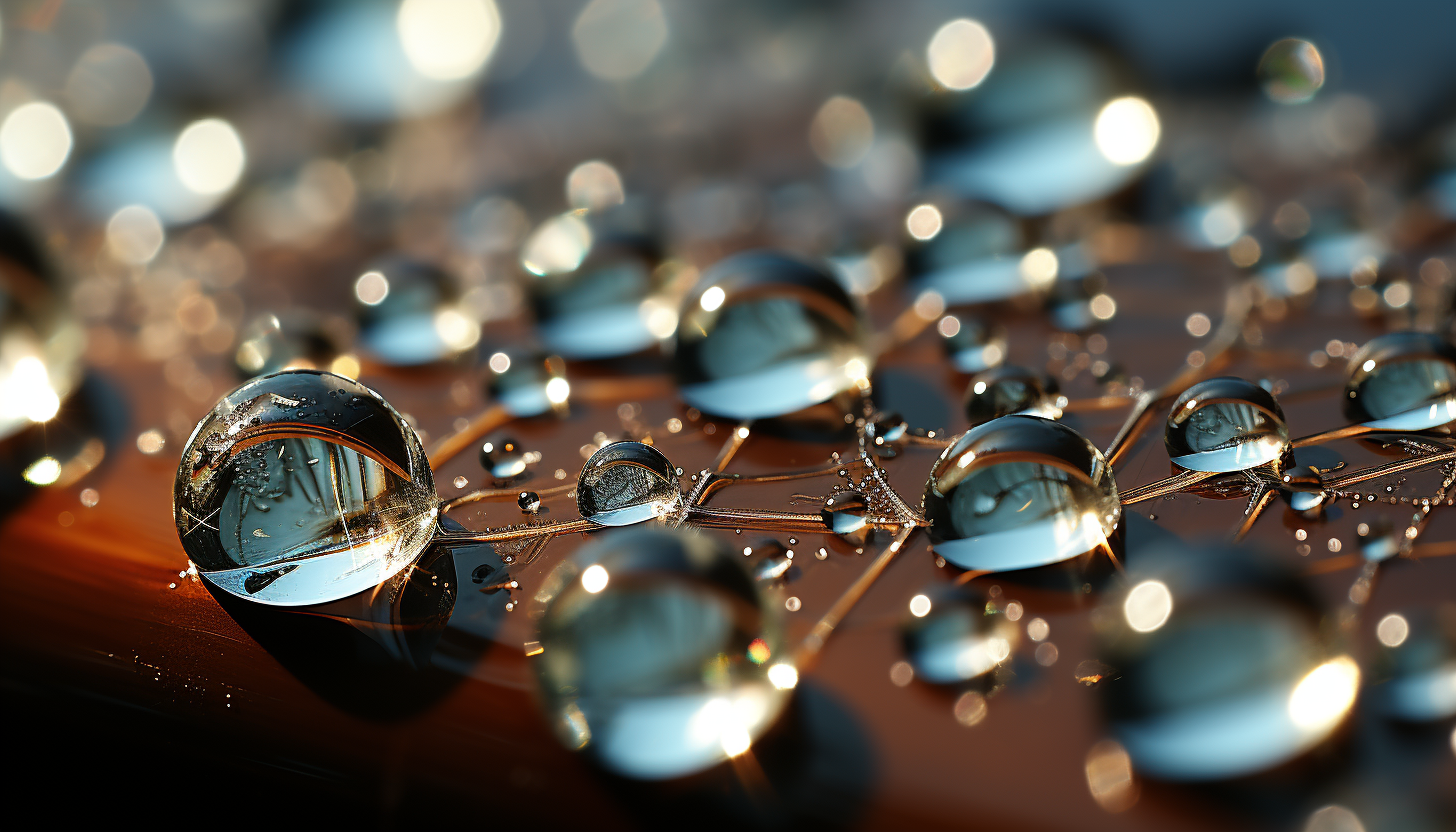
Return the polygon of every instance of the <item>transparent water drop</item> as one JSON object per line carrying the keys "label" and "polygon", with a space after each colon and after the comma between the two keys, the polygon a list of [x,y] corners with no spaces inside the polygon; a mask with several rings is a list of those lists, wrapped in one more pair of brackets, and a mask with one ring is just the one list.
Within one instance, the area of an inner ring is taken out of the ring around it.
{"label": "transparent water drop", "polygon": [[1060,418],[1062,412],[1055,379],[1022,367],[1003,366],[975,375],[968,384],[962,407],[971,425],[978,425],[1006,415],[1020,414],[1052,419]]}
{"label": "transparent water drop", "polygon": [[183,452],[174,488],[174,517],[184,550],[206,580],[236,596],[270,605],[306,605],[338,599],[377,585],[414,562],[435,534],[438,503],[431,472],[416,433],[378,394],[355,381],[328,373],[294,370],[250,380],[223,398],[199,423]]}
{"label": "transparent water drop", "polygon": [[1272,101],[1282,104],[1296,104],[1310,101],[1324,84],[1325,76],[1323,60],[1317,48],[1307,40],[1286,37],[1272,44],[1260,59],[1257,70],[1260,83],[1266,96]]}
{"label": "transparent water drop", "polygon": [[1314,519],[1322,515],[1331,495],[1325,489],[1319,477],[1312,473],[1304,473],[1290,472],[1281,477],[1280,495],[1293,511],[1307,518]]}
{"label": "transparent water drop", "polygon": [[1379,335],[1359,349],[1349,360],[1349,373],[1345,387],[1345,412],[1350,421],[1381,430],[1407,431],[1424,430],[1444,425],[1456,418],[1456,348],[1444,339],[1431,333],[1406,331]]}
{"label": "transparent water drop", "polygon": [[935,291],[951,306],[959,306],[1003,300],[1021,295],[1035,288],[1024,278],[1020,267],[1023,254],[1023,236],[1017,219],[994,205],[974,204],[964,208],[937,210],[937,214],[944,216],[944,224],[934,236],[920,241],[911,241],[907,251],[906,271],[917,291]]}
{"label": "transparent water drop", "polygon": [[1040,566],[1068,560],[1106,546],[1122,515],[1113,473],[1098,449],[1082,436],[1064,425],[1034,416],[1017,415],[1000,418],[970,430],[945,451],[933,467],[923,497],[923,512],[929,523],[933,550],[947,561],[967,570],[1006,571]]}
{"label": "transparent water drop", "polygon": [[1276,570],[1271,560],[1237,548],[1199,549],[1180,542],[1147,552],[1126,576],[1126,589],[1109,596],[1098,632],[1100,660],[1119,671],[1116,683],[1099,685],[1112,731],[1143,775],[1169,780],[1204,781],[1239,777],[1278,766],[1321,744],[1340,727],[1353,706],[1361,672],[1353,660],[1338,651],[1320,629],[1326,611],[1294,577]]}
{"label": "transparent water drop", "polygon": [[866,346],[866,328],[856,304],[830,272],[820,267],[773,252],[760,251],[736,255],[713,266],[689,295],[681,312],[673,363],[682,398],[691,406],[718,416],[741,419],[783,416],[830,399],[865,382],[874,362]]}
{"label": "transparent water drop", "polygon": [[1165,429],[1165,444],[1172,462],[1186,469],[1209,472],[1229,472],[1246,470],[1280,460],[1289,450],[1289,435],[1282,411],[1272,394],[1253,382],[1233,377],[1219,377],[1196,383],[1186,390],[1174,401]]}
{"label": "transparent water drop", "polygon": [[479,453],[479,461],[483,469],[499,484],[504,484],[523,477],[526,473],[529,465],[527,451],[515,439],[497,437],[482,443]]}
{"label": "transparent water drop", "polygon": [[[655,271],[661,260],[658,245],[622,207],[608,212],[576,212],[549,220],[528,239],[521,260],[532,276],[527,286],[539,336],[545,347],[569,359],[603,359],[631,354],[652,346],[671,333],[677,317],[670,303],[659,295],[661,281]],[[575,234],[557,228],[564,222],[580,227]]]}
{"label": "transparent water drop", "polygon": [[602,525],[623,526],[674,515],[683,507],[683,495],[672,463],[654,447],[633,441],[622,441],[603,446],[588,459],[581,472],[577,487],[577,505],[582,517]]}
{"label": "transparent water drop", "polygon": [[589,544],[551,573],[542,594],[548,600],[539,624],[542,653],[535,661],[547,717],[566,747],[583,751],[604,767],[625,777],[662,780],[698,772],[746,751],[777,717],[788,697],[773,680],[791,688],[779,604],[770,602],[739,558],[717,540],[682,528],[671,530],[655,527],[612,532]]}
{"label": "transparent water drop", "polygon": [[913,607],[901,626],[901,639],[906,656],[913,666],[916,677],[932,683],[957,684],[986,676],[1008,660],[1019,641],[1020,633],[1018,626],[1007,618],[1005,612],[989,603],[990,599],[982,593],[968,587],[955,587],[927,593],[928,611],[917,616],[918,609]]}
{"label": "transparent water drop", "polygon": [[395,257],[375,264],[361,273],[353,287],[360,346],[376,360],[388,366],[418,366],[451,359],[476,345],[480,335],[479,323],[460,306],[460,289],[451,277],[434,265],[403,257]]}
{"label": "transparent water drop", "polygon": [[785,578],[793,564],[793,560],[785,546],[777,541],[768,541],[752,547],[752,554],[758,558],[753,568],[753,574],[756,580],[769,584],[780,582]]}
{"label": "transparent water drop", "polygon": [[286,368],[309,369],[328,369],[345,350],[341,347],[343,340],[320,317],[301,310],[288,310],[280,313],[266,313],[256,318],[241,331],[233,356],[235,369],[243,379],[277,372]]}
{"label": "transparent water drop", "polygon": [[1387,517],[1376,516],[1367,523],[1362,523],[1357,529],[1358,544],[1363,558],[1370,562],[1384,561],[1399,554],[1403,543],[1402,530],[1397,530]]}
{"label": "transparent water drop", "polygon": [[540,495],[533,491],[522,491],[518,496],[517,502],[520,509],[524,512],[530,514],[534,514],[539,511],[541,504]]}
{"label": "transparent water drop", "polygon": [[565,377],[565,365],[559,357],[510,350],[493,353],[487,360],[490,371],[487,383],[487,393],[491,400],[503,406],[514,416],[525,417],[544,415],[564,406],[569,399],[570,386]]}
{"label": "transparent water drop", "polygon": [[1009,351],[1006,332],[1003,328],[987,324],[974,318],[963,318],[958,319],[958,326],[953,335],[943,337],[943,345],[948,356],[957,370],[963,373],[979,373],[1001,365]]}
{"label": "transparent water drop", "polygon": [[19,217],[0,210],[0,441],[29,427],[52,419],[63,403],[81,382],[83,371],[81,360],[86,337],[66,298],[62,282],[38,240]]}
{"label": "transparent water drop", "polygon": [[1432,722],[1456,716],[1456,615],[1448,604],[1445,608],[1404,611],[1389,617],[1401,619],[1389,634],[1377,628],[1377,640],[1381,641],[1375,671],[1377,684],[1371,687],[1371,699],[1381,712],[1392,718],[1412,722]]}
{"label": "transparent water drop", "polygon": [[865,437],[871,452],[880,457],[892,458],[898,455],[905,445],[909,432],[909,424],[897,414],[889,413],[878,413],[864,425]]}
{"label": "transparent water drop", "polygon": [[865,545],[875,528],[871,522],[873,516],[867,499],[864,494],[852,491],[841,491],[825,500],[825,505],[820,515],[831,532],[857,546]]}

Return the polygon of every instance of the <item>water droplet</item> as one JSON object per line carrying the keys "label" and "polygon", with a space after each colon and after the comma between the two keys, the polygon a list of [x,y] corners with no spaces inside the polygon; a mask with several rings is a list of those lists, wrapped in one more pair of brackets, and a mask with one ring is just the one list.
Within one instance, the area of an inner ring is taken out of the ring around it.
{"label": "water droplet", "polygon": [[929,612],[922,617],[908,616],[902,626],[901,636],[905,653],[919,677],[933,683],[954,684],[981,677],[1008,660],[1019,639],[1019,629],[1001,612],[988,605],[988,596],[967,587],[956,587],[929,594]]}
{"label": "water droplet", "polygon": [[1056,396],[1057,386],[1053,379],[1020,367],[1004,366],[978,374],[970,380],[963,402],[963,409],[972,426],[978,425],[1006,415],[1023,414],[1052,419],[1060,418],[1061,412]]}
{"label": "water droplet", "polygon": [[863,493],[842,490],[826,500],[820,515],[831,532],[855,545],[862,546],[866,544],[874,529],[870,522],[871,514],[868,501]]}
{"label": "water droplet", "polygon": [[1280,487],[1280,495],[1293,511],[1311,519],[1321,516],[1330,496],[1321,483],[1319,477],[1312,474],[1302,474],[1292,473],[1284,475]]}
{"label": "water droplet", "polygon": [[1289,448],[1289,436],[1282,411],[1273,396],[1259,385],[1240,378],[1222,377],[1203,381],[1189,387],[1174,402],[1165,429],[1165,444],[1172,462],[1186,469],[1218,473],[1247,470],[1279,460]]}
{"label": "water droplet", "polygon": [[479,461],[483,469],[499,484],[505,484],[522,477],[526,474],[529,465],[527,452],[518,442],[510,438],[495,438],[482,443],[479,453]]}
{"label": "water droplet", "polygon": [[539,495],[535,492],[531,491],[522,491],[518,496],[517,502],[520,509],[524,512],[530,514],[534,514],[538,512],[540,508],[541,502]]}
{"label": "water droplet", "polygon": [[[417,435],[396,411],[371,390],[350,379],[299,369],[251,380],[223,398],[199,424],[183,453],[174,492],[175,520],[184,550],[206,579],[231,594],[269,604],[300,605],[335,600],[379,584],[415,561],[434,535],[438,501],[432,476]],[[337,386],[360,398],[352,405],[328,394]]]}
{"label": "water droplet", "polygon": [[[951,213],[938,233],[926,241],[912,242],[908,252],[906,268],[917,291],[932,291],[941,296],[947,305],[960,306],[1006,300],[1044,287],[1048,281],[1036,272],[1029,277],[1021,269],[1023,239],[1019,224],[1015,217],[992,205],[978,204]],[[965,358],[972,363],[984,360],[985,366],[961,370],[972,373],[999,364],[1006,354],[1004,332],[971,319],[959,320],[960,331],[948,337],[946,346],[955,356],[965,344]],[[989,355],[983,352],[987,346],[996,347]]]}
{"label": "water droplet", "polygon": [[753,573],[756,580],[770,584],[781,581],[787,574],[793,565],[792,554],[781,544],[776,541],[768,541],[753,548],[753,554],[760,558],[753,568]]}
{"label": "water droplet", "polygon": [[564,375],[564,365],[560,358],[531,353],[508,351],[494,354],[491,359],[487,391],[491,400],[503,406],[513,415],[519,417],[537,416],[552,412],[568,401],[570,386]]}
{"label": "water droplet", "polygon": [[777,417],[803,409],[864,383],[874,362],[866,347],[866,327],[854,301],[827,270],[775,253],[762,251],[736,255],[712,267],[689,295],[682,310],[673,364],[683,400],[706,413],[737,419]]}
{"label": "water droplet", "polygon": [[1403,431],[1423,430],[1446,424],[1456,418],[1456,348],[1437,335],[1421,332],[1396,332],[1374,338],[1351,356],[1345,390],[1345,410],[1349,420],[1377,429]]}
{"label": "water droplet", "polygon": [[654,275],[661,258],[656,244],[625,206],[605,212],[572,213],[550,219],[528,240],[522,256],[525,267],[532,275],[527,286],[539,336],[546,348],[570,359],[601,359],[627,355],[648,348],[674,332],[678,314],[658,292],[660,280]]}
{"label": "water droplet", "polygon": [[1399,554],[1402,543],[1402,537],[1387,518],[1377,516],[1369,523],[1362,523],[1357,530],[1359,546],[1364,559],[1371,562],[1383,561]]}
{"label": "water droplet", "polygon": [[897,414],[880,413],[864,425],[865,437],[871,452],[880,457],[891,458],[897,456],[907,440],[909,425]]}
{"label": "water droplet", "polygon": [[[32,425],[50,421],[82,379],[81,357],[85,346],[84,331],[73,316],[63,286],[62,278],[52,267],[46,249],[19,217],[0,209],[0,258],[6,265],[0,272],[0,351],[0,439],[4,439]],[[60,452],[48,446],[44,452],[38,449],[35,457],[47,453],[64,460]],[[34,457],[15,466],[22,470]]]}
{"label": "water droplet", "polygon": [[[566,746],[584,751],[604,767],[620,775],[643,779],[666,779],[700,771],[742,753],[773,723],[788,698],[771,680],[788,675],[774,667],[788,668],[779,614],[734,554],[715,539],[683,529],[642,528],[612,533],[589,544],[558,568],[547,581],[547,604],[540,622],[541,655],[534,659],[549,720]],[[582,577],[599,567],[608,578],[604,586],[588,585]]]}
{"label": "water droplet", "polygon": [[1449,606],[1444,609],[1425,609],[1401,613],[1405,626],[1402,637],[1385,639],[1393,644],[1382,644],[1377,662],[1379,683],[1371,687],[1371,698],[1379,711],[1397,719],[1415,722],[1428,722],[1447,719],[1456,714],[1456,617]]}
{"label": "water droplet", "polygon": [[1272,44],[1260,59],[1257,72],[1266,97],[1279,104],[1294,104],[1306,102],[1313,98],[1324,84],[1325,76],[1323,60],[1317,48],[1309,41],[1287,37]]}
{"label": "water droplet", "polygon": [[951,335],[944,335],[945,327],[941,328],[945,351],[956,369],[963,373],[978,373],[998,366],[1004,361],[1008,351],[1006,331],[1001,327],[989,325],[975,318],[960,317]]}
{"label": "water droplet", "polygon": [[[1307,751],[1331,736],[1351,710],[1359,683],[1359,669],[1351,658],[1339,652],[1320,630],[1325,611],[1291,575],[1277,571],[1270,560],[1238,548],[1199,549],[1182,544],[1140,553],[1141,566],[1129,570],[1126,592],[1113,593],[1101,615],[1107,626],[1098,630],[1100,660],[1120,672],[1116,684],[1098,686],[1114,734],[1142,773],[1167,780],[1196,781],[1228,779],[1272,768]],[[1132,594],[1152,581],[1162,585],[1168,604],[1166,618],[1154,629],[1136,627],[1148,610],[1132,602]]]}
{"label": "water droplet", "polygon": [[375,359],[388,366],[419,366],[449,359],[475,346],[479,339],[479,323],[461,307],[459,287],[451,277],[433,265],[402,257],[396,257],[377,264],[362,274],[355,283],[355,310],[359,325],[359,344]]}
{"label": "water droplet", "polygon": [[276,314],[262,314],[242,330],[233,355],[234,367],[241,378],[251,378],[276,372],[285,368],[330,369],[334,361],[343,353],[342,342],[321,318],[311,313],[295,309]]}
{"label": "water droplet", "polygon": [[602,525],[615,526],[629,525],[674,514],[681,509],[683,502],[682,492],[671,462],[654,447],[633,441],[623,441],[606,445],[592,454],[583,467],[577,486],[577,504],[582,517]]}
{"label": "water droplet", "polygon": [[1078,433],[1061,424],[1037,416],[1007,416],[972,429],[945,451],[932,470],[923,496],[923,512],[931,524],[929,531],[935,553],[966,570],[1007,571],[1061,562],[1106,545],[1122,514],[1113,475],[1100,451]]}

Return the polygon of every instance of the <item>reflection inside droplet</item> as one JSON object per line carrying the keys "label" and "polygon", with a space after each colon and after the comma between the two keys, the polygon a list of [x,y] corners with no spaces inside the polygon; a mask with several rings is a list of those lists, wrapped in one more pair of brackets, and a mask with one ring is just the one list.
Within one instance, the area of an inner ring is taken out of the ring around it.
{"label": "reflection inside droplet", "polygon": [[932,683],[953,684],[977,678],[993,670],[1007,661],[1019,640],[1019,629],[981,593],[964,586],[924,596],[926,612],[917,614],[915,606],[911,607],[912,616],[903,622],[901,637],[905,652],[918,677]]}
{"label": "reflection inside droplet", "polygon": [[1048,419],[1060,418],[1061,410],[1055,380],[1021,367],[1003,366],[977,374],[968,383],[962,407],[971,425],[978,425],[1003,416],[1017,414],[1037,416]]}
{"label": "reflection inside droplet", "polygon": [[602,525],[623,526],[669,516],[681,510],[683,499],[676,472],[670,461],[657,448],[633,441],[611,443],[599,449],[588,459],[581,472],[577,487],[577,504],[582,517]]}
{"label": "reflection inside droplet", "polygon": [[416,366],[445,360],[472,348],[480,338],[479,324],[461,308],[459,290],[454,280],[443,271],[427,263],[396,256],[377,264],[359,277],[354,286],[360,345],[377,360],[389,366]]}
{"label": "reflection inside droplet", "polygon": [[1354,422],[1382,430],[1424,430],[1446,424],[1456,418],[1456,348],[1439,336],[1431,333],[1406,331],[1391,333],[1373,338],[1349,359],[1350,368],[1345,387],[1346,415]]}
{"label": "reflection inside droplet", "polygon": [[1311,100],[1324,84],[1325,74],[1322,56],[1314,45],[1308,41],[1294,38],[1286,38],[1273,43],[1259,60],[1258,73],[1264,92],[1272,101],[1282,104],[1296,104]]}
{"label": "reflection inside droplet", "polygon": [[549,600],[539,625],[542,653],[536,662],[547,713],[567,747],[584,750],[606,768],[631,778],[662,779],[696,772],[744,752],[777,716],[797,675],[782,657],[785,651],[776,604],[768,603],[740,560],[714,539],[687,531],[652,528],[616,532],[584,548],[554,572],[541,596]]}
{"label": "reflection inside droplet", "polygon": [[326,373],[289,371],[250,381],[228,395],[199,423],[182,455],[175,488],[175,522],[185,551],[209,581],[233,595],[267,604],[302,605],[334,600],[372,587],[414,562],[434,535],[438,501],[430,470],[416,434],[378,394],[351,380]]}
{"label": "reflection inside droplet", "polygon": [[1289,448],[1289,436],[1282,411],[1273,396],[1259,385],[1236,377],[1221,377],[1200,382],[1188,388],[1174,401],[1165,430],[1165,444],[1173,463],[1187,469],[1208,472],[1226,472],[1246,470],[1279,460]]}
{"label": "reflection inside droplet", "polygon": [[932,470],[922,501],[935,553],[966,570],[1006,571],[1040,566],[1067,560],[1106,546],[1122,515],[1112,472],[1100,452],[1078,433],[1056,422],[1032,416],[1016,415],[993,420],[966,433],[940,457]]}

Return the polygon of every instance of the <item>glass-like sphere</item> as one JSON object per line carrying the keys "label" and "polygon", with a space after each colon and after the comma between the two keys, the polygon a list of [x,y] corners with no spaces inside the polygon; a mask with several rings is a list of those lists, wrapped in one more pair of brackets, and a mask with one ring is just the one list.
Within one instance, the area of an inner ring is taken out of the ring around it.
{"label": "glass-like sphere", "polygon": [[1345,390],[1345,412],[1350,421],[1380,430],[1411,431],[1435,428],[1456,419],[1456,347],[1437,335],[1423,332],[1406,331],[1386,334],[1373,339],[1351,356]]}
{"label": "glass-like sphere", "polygon": [[1310,101],[1323,85],[1325,80],[1323,60],[1317,48],[1309,41],[1293,38],[1284,38],[1272,44],[1260,59],[1258,71],[1261,86],[1270,100],[1282,104],[1296,104]]}
{"label": "glass-like sphere", "polygon": [[978,425],[1006,415],[1021,414],[1051,419],[1061,418],[1063,401],[1058,395],[1055,379],[1025,368],[1007,365],[977,374],[968,383],[962,407],[971,425]]}
{"label": "glass-like sphere", "polygon": [[682,508],[683,498],[675,469],[669,460],[654,447],[633,441],[620,441],[601,447],[588,459],[580,474],[577,487],[577,505],[582,517],[602,525],[624,526],[673,515]]}
{"label": "glass-like sphere", "polygon": [[1110,595],[1099,626],[1099,658],[1118,672],[1100,685],[1112,731],[1142,774],[1168,780],[1198,781],[1234,778],[1268,769],[1295,758],[1327,739],[1351,712],[1361,673],[1352,658],[1338,652],[1320,630],[1324,612],[1304,586],[1242,549],[1221,548],[1202,550],[1180,543],[1146,555],[1126,576],[1126,588]]}
{"label": "glass-like sphere", "polygon": [[15,434],[33,424],[49,421],[80,382],[83,371],[81,359],[85,344],[84,331],[72,314],[59,279],[38,242],[16,216],[0,211],[0,440]]}
{"label": "glass-like sphere", "polygon": [[1034,416],[1014,415],[997,419],[968,431],[941,455],[931,472],[923,497],[923,513],[931,524],[929,530],[934,551],[949,562],[966,570],[1005,571],[1047,565],[1077,557],[1107,544],[1122,515],[1113,473],[1099,450],[1077,432],[1056,422]]}
{"label": "glass-like sphere", "polygon": [[569,359],[598,359],[622,356],[646,349],[671,332],[673,310],[667,300],[656,297],[658,282],[654,272],[661,259],[656,244],[644,234],[619,230],[595,213],[572,212],[548,219],[526,240],[521,263],[530,274],[529,293],[539,335],[545,347]]}
{"label": "glass-like sphere", "polygon": [[689,295],[680,315],[673,365],[683,400],[701,411],[728,418],[744,419],[782,416],[823,402],[866,381],[874,361],[866,346],[866,327],[854,302],[831,273],[822,268],[773,252],[759,251],[734,256],[713,266]]}
{"label": "glass-like sphere", "polygon": [[[1006,618],[1005,611],[992,607],[986,595],[968,587],[956,587],[917,596],[902,626],[902,645],[917,677],[933,683],[955,684],[978,678],[994,670],[1008,660],[1019,639],[1020,628]],[[928,611],[914,605],[918,602],[928,607]]]}
{"label": "glass-like sphere", "polygon": [[278,313],[266,313],[255,319],[242,330],[234,355],[234,366],[241,378],[250,378],[273,373],[287,368],[306,369],[328,369],[343,352],[342,340],[317,316],[297,309]]}
{"label": "glass-like sphere", "polygon": [[498,484],[502,485],[523,477],[526,473],[530,464],[526,449],[514,439],[497,436],[483,442],[479,450],[478,459],[485,472]]}
{"label": "glass-like sphere", "polygon": [[1196,383],[1183,392],[1173,404],[1165,429],[1165,444],[1172,463],[1190,470],[1220,473],[1246,470],[1278,461],[1289,449],[1290,440],[1283,413],[1273,395],[1257,384],[1237,377],[1219,377]]}
{"label": "glass-like sphere", "polygon": [[459,287],[451,277],[433,265],[402,257],[395,257],[375,264],[356,278],[353,288],[361,347],[380,363],[390,366],[418,366],[450,359],[476,345],[480,336],[479,324],[461,308]]}
{"label": "glass-like sphere", "polygon": [[490,372],[486,387],[490,399],[506,408],[515,417],[529,417],[544,415],[564,406],[569,399],[570,385],[566,380],[564,362],[558,357],[518,351],[503,351],[491,355],[487,362]]}
{"label": "glass-like sphere", "polygon": [[[951,307],[1005,300],[1045,286],[1050,280],[1028,280],[1021,267],[1023,258],[1021,229],[1015,217],[992,205],[975,205],[952,212],[948,207],[941,226],[932,236],[911,243],[905,267],[917,291],[936,291]],[[942,217],[941,209],[937,208],[935,216]]]}
{"label": "glass-like sphere", "polygon": [[782,710],[796,675],[788,659],[777,608],[738,558],[716,539],[688,530],[651,527],[609,532],[560,565],[549,578],[541,596],[549,599],[539,624],[542,653],[535,661],[548,719],[566,746],[586,752],[604,767],[620,775],[643,779],[664,779],[695,773],[746,751]]}
{"label": "glass-like sphere", "polygon": [[185,552],[207,580],[235,596],[267,604],[293,606],[335,600],[375,586],[415,561],[435,533],[438,502],[432,475],[416,433],[376,392],[352,380],[328,373],[295,369],[251,380],[227,395],[198,423],[183,452],[174,488],[174,518]]}
{"label": "glass-like sphere", "polygon": [[953,335],[945,336],[943,342],[947,355],[957,370],[964,373],[979,373],[1000,366],[1005,359],[1008,351],[1007,335],[1004,329],[973,318],[963,318],[958,319],[958,326]]}
{"label": "glass-like sphere", "polygon": [[863,493],[852,491],[840,491],[827,498],[821,516],[827,528],[833,533],[857,546],[865,546],[875,529],[874,514],[867,498]]}

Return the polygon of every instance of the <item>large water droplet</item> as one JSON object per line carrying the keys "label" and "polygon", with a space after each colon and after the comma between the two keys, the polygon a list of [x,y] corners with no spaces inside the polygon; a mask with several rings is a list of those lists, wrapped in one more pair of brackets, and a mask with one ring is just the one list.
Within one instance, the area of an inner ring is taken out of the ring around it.
{"label": "large water droplet", "polygon": [[533,274],[528,287],[539,335],[545,347],[569,359],[602,359],[639,352],[671,333],[677,316],[667,301],[657,297],[658,281],[653,272],[661,260],[656,243],[644,233],[632,229],[621,208],[606,214],[577,212],[549,220],[528,240],[522,256],[525,268]]}
{"label": "large water droplet", "polygon": [[1239,549],[1199,550],[1180,544],[1146,555],[1143,564],[1129,571],[1126,591],[1112,594],[1101,618],[1107,626],[1099,630],[1100,658],[1120,673],[1112,683],[1099,686],[1114,734],[1143,774],[1170,780],[1209,780],[1233,778],[1274,767],[1322,743],[1342,723],[1353,704],[1361,675],[1353,659],[1337,653],[1321,633],[1323,610],[1293,577],[1273,571],[1268,562]]}
{"label": "large water droplet", "polygon": [[487,362],[491,371],[487,383],[487,392],[491,399],[506,408],[513,416],[526,417],[543,415],[566,403],[571,389],[564,375],[564,364],[559,357],[515,351],[503,351],[491,355]]}
{"label": "large water droplet", "polygon": [[1246,470],[1279,460],[1289,448],[1289,435],[1282,411],[1274,397],[1257,384],[1236,377],[1221,377],[1203,381],[1189,387],[1174,401],[1165,429],[1165,445],[1173,463],[1189,470],[1220,473]]}
{"label": "large water droplet", "polygon": [[728,258],[710,269],[688,297],[680,315],[674,365],[682,398],[690,405],[708,413],[736,419],[777,417],[821,403],[864,382],[874,363],[865,345],[865,326],[852,299],[828,271],[774,252],[752,252]]}
{"label": "large water droplet", "polygon": [[1019,628],[1006,618],[1004,611],[988,604],[989,599],[980,592],[963,586],[915,597],[902,629],[902,643],[917,677],[933,683],[954,684],[984,676],[1008,660],[1019,639]]}
{"label": "large water droplet", "polygon": [[253,320],[241,333],[234,354],[234,367],[242,378],[251,378],[276,372],[286,368],[328,369],[344,350],[339,345],[343,342],[318,316],[299,310],[290,310],[277,314],[267,313]]}
{"label": "large water droplet", "polygon": [[504,484],[522,477],[526,473],[529,464],[526,450],[515,439],[497,437],[483,443],[480,448],[479,459],[481,466],[497,484]]}
{"label": "large water droplet", "polygon": [[878,456],[888,458],[896,457],[906,443],[909,435],[909,424],[897,413],[879,413],[865,423],[864,428],[865,437],[871,451]]}
{"label": "large water droplet", "polygon": [[745,752],[778,715],[788,696],[773,683],[789,673],[777,604],[769,602],[742,562],[718,540],[683,529],[646,528],[615,532],[587,546],[550,575],[544,594],[549,600],[540,622],[541,656],[535,659],[548,718],[567,747],[585,751],[608,770],[637,779],[664,779],[693,773]]}
{"label": "large water droplet", "polygon": [[1456,348],[1444,339],[1431,333],[1406,331],[1391,333],[1374,338],[1351,356],[1345,390],[1345,413],[1351,421],[1382,430],[1409,431],[1431,429],[1456,419]]}
{"label": "large water droplet", "polygon": [[959,210],[945,209],[944,225],[935,235],[910,247],[905,267],[918,291],[935,291],[951,306],[993,302],[1018,296],[1038,287],[1028,282],[1021,270],[1022,252],[1022,235],[1016,219],[998,208],[988,205],[975,205]]}
{"label": "large water droplet", "polygon": [[231,594],[268,604],[305,605],[338,599],[377,585],[415,561],[435,532],[438,501],[431,472],[416,433],[378,394],[351,379],[299,369],[251,380],[223,398],[199,423],[182,455],[174,490],[174,516],[183,547],[206,579]]}
{"label": "large water droplet", "polygon": [[675,469],[671,462],[654,447],[633,441],[623,441],[606,445],[598,450],[588,459],[581,472],[577,488],[577,502],[581,517],[606,526],[625,526],[671,515],[681,509],[683,498]]}
{"label": "large water droplet", "polygon": [[963,405],[964,411],[971,425],[978,425],[1006,415],[1021,414],[1037,416],[1049,419],[1059,418],[1062,413],[1055,381],[1049,377],[1021,367],[1005,366],[977,374],[968,383]]}
{"label": "large water droplet", "polygon": [[376,264],[362,273],[356,280],[353,287],[361,347],[381,363],[391,366],[417,366],[449,359],[476,345],[480,335],[479,323],[461,308],[459,288],[451,277],[432,265],[400,256]]}
{"label": "large water droplet", "polygon": [[1007,416],[972,429],[947,450],[934,465],[924,493],[923,508],[936,554],[966,570],[1006,571],[1045,565],[1067,560],[1106,545],[1122,514],[1113,475],[1100,452],[1080,434],[1056,422],[1032,416]]}

